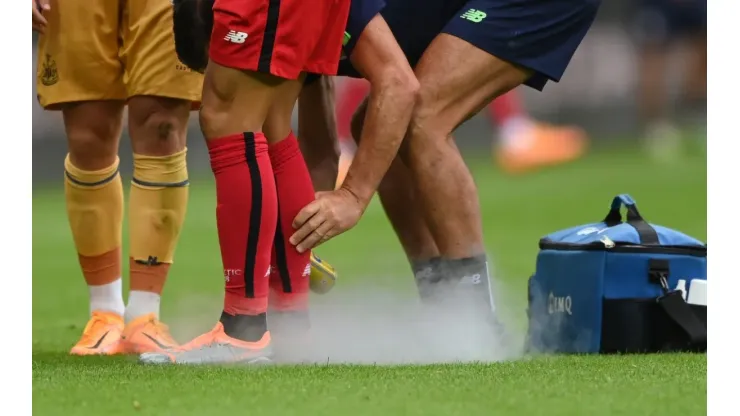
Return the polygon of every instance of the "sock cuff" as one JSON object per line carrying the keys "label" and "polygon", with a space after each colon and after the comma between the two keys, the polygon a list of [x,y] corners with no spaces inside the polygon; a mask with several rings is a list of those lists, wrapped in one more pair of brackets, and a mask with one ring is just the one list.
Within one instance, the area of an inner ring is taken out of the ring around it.
{"label": "sock cuff", "polygon": [[266,138],[262,132],[244,132],[207,140],[207,146],[210,151],[218,151],[222,149],[230,149],[235,148],[244,149],[245,146],[250,143],[254,143],[256,147],[264,147],[266,151],[267,143]]}
{"label": "sock cuff", "polygon": [[262,132],[245,132],[208,140],[207,141],[212,169],[214,173],[220,170],[231,166],[245,163],[249,154],[251,154],[255,157],[268,151],[266,138]]}
{"label": "sock cuff", "polygon": [[110,166],[101,170],[91,171],[82,170],[72,164],[69,153],[64,160],[65,178],[70,184],[80,187],[90,188],[101,187],[111,182],[119,176],[119,158],[116,157],[115,162]]}
{"label": "sock cuff", "polygon": [[189,184],[186,159],[187,151],[187,147],[183,150],[167,156],[151,156],[138,154],[134,153],[134,169],[132,181],[133,185],[146,188],[186,187]]}
{"label": "sock cuff", "polygon": [[280,141],[269,146],[269,156],[274,170],[276,170],[294,157],[302,157],[299,145],[296,137],[292,131],[287,137]]}

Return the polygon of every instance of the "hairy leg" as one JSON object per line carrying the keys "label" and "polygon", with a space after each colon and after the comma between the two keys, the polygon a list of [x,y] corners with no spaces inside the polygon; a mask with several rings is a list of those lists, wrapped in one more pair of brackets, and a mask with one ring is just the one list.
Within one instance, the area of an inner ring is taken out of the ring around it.
{"label": "hairy leg", "polygon": [[452,137],[453,130],[496,98],[521,84],[531,76],[531,71],[499,59],[456,37],[441,33],[429,46],[417,66],[415,71],[421,86],[419,102],[415,108],[406,138],[400,154],[406,165],[416,189],[420,208],[439,251],[440,257],[437,264],[430,268],[430,273],[416,280],[431,301],[442,301],[458,313],[462,313],[469,319],[480,316],[488,320],[495,309],[490,286],[490,279],[484,245],[481,216],[477,191],[474,181]]}
{"label": "hairy leg", "polygon": [[[377,190],[382,205],[413,268],[415,264],[427,262],[431,259],[439,256],[439,251],[426,223],[422,209],[407,167],[401,159],[396,157]],[[361,136],[362,128],[368,101],[365,98],[356,111],[351,122],[351,131],[353,138],[358,141]]]}
{"label": "hairy leg", "polygon": [[[427,221],[442,256],[451,259],[466,258],[484,253],[481,217],[476,187],[472,177],[459,151],[452,140],[451,134],[456,127],[488,104],[494,98],[521,84],[531,75],[531,71],[519,67],[495,57],[456,37],[441,33],[432,43],[422,57],[415,71],[421,86],[420,95],[401,154],[411,171]],[[465,65],[460,64],[464,59]]]}

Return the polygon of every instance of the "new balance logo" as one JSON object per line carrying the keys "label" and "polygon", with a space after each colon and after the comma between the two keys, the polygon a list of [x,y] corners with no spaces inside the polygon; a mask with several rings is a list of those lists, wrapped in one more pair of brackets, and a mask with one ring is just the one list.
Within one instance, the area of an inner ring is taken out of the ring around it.
{"label": "new balance logo", "polygon": [[477,23],[481,22],[487,15],[486,13],[476,9],[468,9],[463,15],[459,16],[464,19],[468,20],[472,22]]}
{"label": "new balance logo", "polygon": [[240,44],[244,43],[248,36],[248,34],[244,32],[239,32],[232,30],[224,37],[224,40],[228,41],[232,43]]}
{"label": "new balance logo", "polygon": [[474,275],[464,276],[461,280],[461,282],[467,284],[477,285],[481,283],[482,282],[482,278],[480,274],[472,274]]}

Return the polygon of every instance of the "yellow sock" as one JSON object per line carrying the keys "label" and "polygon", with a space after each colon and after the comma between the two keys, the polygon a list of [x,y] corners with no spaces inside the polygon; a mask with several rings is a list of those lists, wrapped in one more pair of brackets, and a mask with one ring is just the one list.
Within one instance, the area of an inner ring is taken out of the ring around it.
{"label": "yellow sock", "polygon": [[123,193],[122,184],[118,170],[119,164],[118,160],[108,168],[96,171],[83,171],[72,164],[68,155],[65,160],[65,195],[68,218],[83,274],[89,286],[100,286],[114,282],[121,277],[121,232],[123,216]]}
{"label": "yellow sock", "polygon": [[130,287],[131,291],[141,291],[161,294],[174,253],[186,212],[188,197],[188,177],[185,150],[172,155],[161,157],[134,154],[134,170],[129,203],[130,253],[131,276]]}

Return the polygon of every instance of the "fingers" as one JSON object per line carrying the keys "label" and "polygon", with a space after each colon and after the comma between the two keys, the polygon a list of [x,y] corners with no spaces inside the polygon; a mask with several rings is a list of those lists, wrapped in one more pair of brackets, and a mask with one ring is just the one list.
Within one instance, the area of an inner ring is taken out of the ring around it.
{"label": "fingers", "polygon": [[333,228],[332,222],[328,221],[324,221],[320,226],[313,231],[302,241],[298,244],[296,248],[299,253],[303,253],[312,249],[326,241],[331,237],[331,232]]}
{"label": "fingers", "polygon": [[[300,227],[296,231],[290,238],[290,243],[296,246],[300,245],[305,246],[303,243],[307,238],[311,237],[314,232],[324,223],[326,219],[324,215],[320,214],[317,214],[313,216]],[[299,250],[300,253],[304,251]]]}
{"label": "fingers", "polygon": [[36,4],[39,5],[37,6],[43,10],[50,10],[50,0],[36,0]]}
{"label": "fingers", "polygon": [[[320,203],[317,201],[312,201],[299,212],[293,220],[292,225],[294,229],[299,229],[304,224],[320,210]],[[291,243],[293,242],[291,238]]]}
{"label": "fingers", "polygon": [[[47,23],[47,21],[40,10],[33,4],[32,11],[32,29],[37,32],[44,33]],[[49,5],[47,4],[44,6],[39,6],[45,8],[45,10],[49,10]]]}

